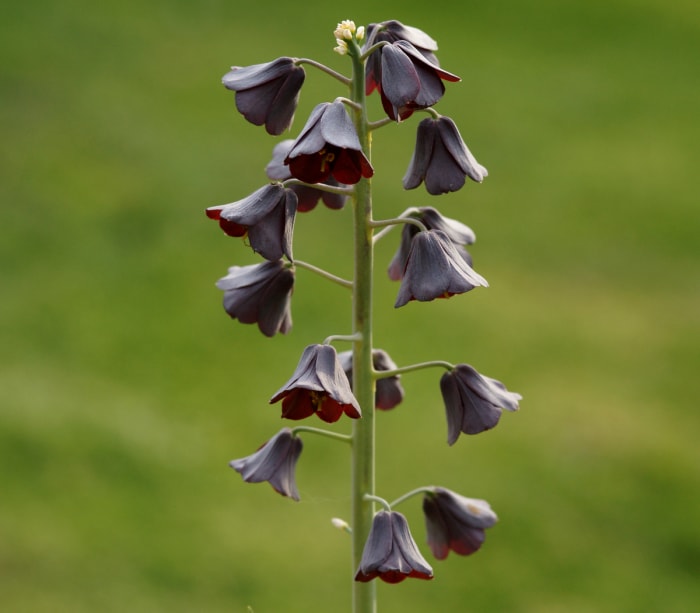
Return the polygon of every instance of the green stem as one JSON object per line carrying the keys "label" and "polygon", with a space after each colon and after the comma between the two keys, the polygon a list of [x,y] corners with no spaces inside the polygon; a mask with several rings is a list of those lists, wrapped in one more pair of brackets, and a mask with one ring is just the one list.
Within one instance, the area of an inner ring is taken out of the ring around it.
{"label": "green stem", "polygon": [[[374,514],[374,500],[364,498],[365,494],[373,496],[375,487],[375,449],[374,384],[372,354],[372,308],[373,242],[371,184],[369,179],[362,178],[356,185],[353,200],[355,273],[353,299],[353,332],[362,336],[353,343],[353,391],[362,409],[363,417],[353,422],[352,473],[352,556],[354,569],[358,568]],[[370,160],[371,152],[365,95],[365,69],[359,45],[354,41],[349,41],[350,51],[353,67],[351,97],[360,109],[354,113],[356,129],[363,152]],[[376,582],[356,582],[353,576],[352,599],[352,613],[376,613]]]}
{"label": "green stem", "polygon": [[433,361],[430,361],[419,363],[390,370],[374,371],[374,379],[381,379],[390,377],[413,371],[434,367],[441,367],[447,370],[452,370],[456,367],[449,362],[437,360]]}
{"label": "green stem", "polygon": [[395,507],[411,497],[424,493],[431,493],[435,491],[435,486],[424,486],[410,491],[389,503],[391,507]]}
{"label": "green stem", "polygon": [[343,83],[349,86],[353,82],[349,78],[333,70],[327,66],[314,60],[307,58],[302,58],[294,60],[295,65],[307,64],[313,66],[318,69],[328,74]]}
{"label": "green stem", "polygon": [[296,267],[303,268],[315,273],[337,284],[350,289],[354,288],[354,282],[344,279],[304,261],[299,260],[295,260],[293,265]]}
{"label": "green stem", "polygon": [[293,428],[292,429],[292,434],[295,435],[299,432],[305,432],[312,433],[349,443],[353,441],[351,436],[309,426],[298,426]]}

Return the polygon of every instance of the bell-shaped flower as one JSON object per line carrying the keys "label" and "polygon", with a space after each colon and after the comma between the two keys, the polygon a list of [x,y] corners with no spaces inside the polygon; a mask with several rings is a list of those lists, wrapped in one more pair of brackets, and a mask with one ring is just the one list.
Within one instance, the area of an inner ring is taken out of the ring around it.
{"label": "bell-shaped flower", "polygon": [[[406,25],[396,20],[389,20],[378,23],[371,23],[366,30],[366,41],[363,47],[363,53],[370,47],[381,42],[387,42],[392,43],[400,40],[409,41],[431,64],[440,65],[434,52],[438,49],[437,42],[420,29]],[[367,59],[366,68],[366,92],[368,96],[379,85],[379,78],[375,76],[380,74],[381,60],[380,55],[372,53]]]}
{"label": "bell-shaped flower", "polygon": [[253,250],[269,260],[277,260],[284,255],[292,261],[292,236],[297,204],[297,196],[292,190],[284,188],[279,182],[264,186],[243,199],[229,204],[214,206],[206,209],[207,216],[218,221],[223,231],[230,236],[238,237],[247,236]]}
{"label": "bell-shaped flower", "polygon": [[[307,212],[313,210],[320,199],[328,208],[337,210],[344,208],[347,196],[322,190],[309,185],[292,185],[288,187],[297,195],[298,202],[297,207],[297,212]],[[274,148],[272,159],[266,167],[266,175],[272,180],[283,181],[293,178],[289,168],[284,162],[294,142],[291,138],[278,143]],[[334,187],[346,187],[331,176],[326,179],[325,184]]]}
{"label": "bell-shaped flower", "polygon": [[440,230],[420,231],[413,237],[402,280],[395,304],[397,308],[407,304],[410,300],[429,301],[438,298],[446,298],[453,295],[467,292],[478,286],[488,287],[488,282],[468,265],[446,233]]}
{"label": "bell-shaped flower", "polygon": [[340,183],[349,185],[357,183],[362,177],[368,178],[372,176],[374,171],[369,161],[364,154],[354,125],[343,104],[339,99],[331,103],[321,103],[313,109],[305,126],[292,145],[284,161],[289,167],[291,175],[295,178],[309,184],[326,182],[331,176]]}
{"label": "bell-shaped flower", "polygon": [[372,69],[372,82],[366,82],[366,89],[370,90],[375,87],[379,92],[384,110],[389,118],[398,121],[408,118],[415,110],[428,108],[438,102],[445,92],[444,80],[453,82],[460,81],[460,77],[442,69],[439,65],[428,60],[416,47],[406,40],[400,40],[384,45],[371,55],[382,58],[379,64],[376,59]]}
{"label": "bell-shaped flower", "polygon": [[303,446],[301,439],[293,435],[289,428],[284,428],[251,455],[240,459],[233,460],[228,464],[240,474],[246,482],[253,483],[268,481],[277,492],[298,501],[300,499],[295,480],[295,467]]}
{"label": "bell-shaped flower", "polygon": [[434,556],[441,560],[447,558],[450,549],[460,555],[469,555],[477,551],[485,541],[485,529],[494,525],[498,519],[486,500],[467,498],[445,488],[435,487],[423,498],[423,510],[426,524],[428,544]]}
{"label": "bell-shaped flower", "polygon": [[[429,230],[440,230],[445,233],[468,265],[472,267],[472,258],[463,245],[473,244],[476,239],[475,234],[472,229],[456,220],[442,216],[437,210],[431,207],[421,207],[412,212],[410,217],[419,220]],[[420,230],[416,225],[407,223],[403,227],[400,245],[389,266],[388,273],[390,279],[396,281],[402,280],[411,244],[413,238]]]}
{"label": "bell-shaped flower", "polygon": [[294,420],[303,419],[315,413],[322,420],[329,423],[336,422],[344,413],[351,418],[361,418],[360,406],[352,392],[348,379],[343,370],[334,348],[329,345],[314,344],[306,347],[294,373],[287,383],[271,398],[270,404],[282,400],[282,417]]}
{"label": "bell-shaped flower", "polygon": [[502,382],[478,373],[472,366],[465,364],[459,364],[451,371],[446,372],[439,382],[445,406],[448,430],[448,445],[454,444],[462,432],[466,434],[476,434],[495,427],[499,421],[503,410],[514,411],[519,410],[519,400],[523,399],[520,394],[508,391]]}
{"label": "bell-shaped flower", "polygon": [[258,126],[264,124],[267,132],[272,135],[279,135],[290,127],[297,105],[300,91],[305,79],[304,69],[296,65],[294,59],[287,57],[281,57],[271,62],[243,67],[234,67],[224,75],[222,81],[225,87],[236,92],[235,100],[238,111],[250,122]]}
{"label": "bell-shaped flower", "polygon": [[278,332],[285,333],[291,329],[292,323],[290,304],[295,278],[294,272],[281,259],[242,267],[236,266],[230,267],[227,275],[217,281],[216,286],[224,292],[223,306],[225,310],[232,319],[237,319],[242,323],[248,324],[257,323],[260,331],[268,337],[272,337]]}
{"label": "bell-shaped flower", "polygon": [[[376,381],[375,400],[375,408],[383,410],[393,409],[403,400],[404,392],[400,382],[400,375],[392,376],[381,378]],[[386,371],[395,370],[397,366],[386,352],[380,349],[373,349],[372,354],[373,368],[377,371]],[[338,354],[338,358],[347,376],[352,387],[352,373],[353,351],[346,351]]]}
{"label": "bell-shaped flower", "polygon": [[443,116],[436,119],[430,118],[423,119],[418,125],[416,143],[413,155],[403,181],[404,189],[414,189],[424,182],[428,192],[433,195],[457,191],[464,185],[466,176],[476,182],[481,182],[488,174],[487,169],[478,163],[465,144],[456,125],[449,117]]}
{"label": "bell-shaped flower", "polygon": [[421,579],[433,579],[433,572],[431,567],[421,554],[410,532],[405,516],[398,512],[381,510],[374,516],[372,524],[355,577],[356,581],[367,582],[377,577],[388,583],[398,583],[409,577]]}

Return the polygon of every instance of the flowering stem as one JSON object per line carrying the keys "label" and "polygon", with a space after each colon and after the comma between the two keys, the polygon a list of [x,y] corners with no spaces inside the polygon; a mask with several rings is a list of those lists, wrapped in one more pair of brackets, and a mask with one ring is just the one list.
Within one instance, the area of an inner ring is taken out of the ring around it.
{"label": "flowering stem", "polygon": [[351,436],[338,433],[313,427],[309,426],[298,426],[293,428],[292,429],[292,434],[295,435],[299,432],[306,432],[313,433],[334,439],[343,441],[349,443],[353,441]]}
{"label": "flowering stem", "polygon": [[337,284],[350,289],[354,288],[354,283],[350,281],[337,276],[313,265],[303,261],[294,259],[294,266],[306,269],[315,273]]}
{"label": "flowering stem", "polygon": [[437,361],[430,361],[419,363],[390,370],[374,371],[373,375],[375,379],[381,379],[390,377],[413,371],[419,370],[432,367],[441,367],[451,371],[456,367],[452,364],[445,361],[435,360]]}
{"label": "flowering stem", "polygon": [[[356,184],[353,199],[355,270],[353,300],[353,331],[362,335],[353,345],[353,392],[362,409],[363,417],[353,422],[352,472],[352,550],[353,568],[358,569],[374,514],[374,501],[370,498],[364,499],[365,494],[374,496],[375,480],[375,448],[374,385],[372,355],[372,292],[373,270],[373,244],[371,184],[369,179],[363,178]],[[371,160],[370,139],[366,110],[365,87],[365,69],[359,45],[353,40],[348,42],[353,68],[351,99],[360,107],[354,114],[355,126],[362,149],[366,157]],[[352,594],[352,613],[376,613],[376,587],[374,583],[353,581]]]}
{"label": "flowering stem", "polygon": [[333,70],[327,66],[314,60],[306,58],[295,59],[295,65],[307,64],[311,65],[335,78],[336,79],[349,86],[352,84],[352,80],[345,76]]}

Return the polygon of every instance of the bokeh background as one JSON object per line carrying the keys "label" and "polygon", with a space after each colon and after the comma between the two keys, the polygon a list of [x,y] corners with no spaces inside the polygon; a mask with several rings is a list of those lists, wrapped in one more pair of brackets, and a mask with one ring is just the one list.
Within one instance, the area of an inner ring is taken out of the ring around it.
{"label": "bokeh background", "polygon": [[[695,0],[456,1],[326,3],[127,0],[101,2],[11,2],[0,21],[0,609],[10,612],[183,611],[270,613],[349,610],[349,539],[328,520],[349,515],[347,448],[309,435],[296,474],[303,502],[284,500],[266,484],[246,485],[226,464],[253,451],[283,425],[268,399],[290,375],[304,346],[350,329],[347,292],[299,270],[290,335],[269,339],[224,315],[214,283],[230,265],[260,261],[242,242],[223,235],[202,209],[239,199],[261,186],[274,139],[243,120],[219,80],[229,66],[265,62],[282,55],[311,57],[347,73],[348,61],[332,53],[334,26],[347,17],[361,24],[393,18],[421,28],[439,41],[441,65],[462,76],[436,108],[454,118],[471,149],[492,174],[485,182],[439,198],[399,187],[415,141],[416,118],[380,129],[374,140],[376,217],[390,217],[410,206],[432,205],[476,229],[475,265],[492,287],[444,301],[392,309],[397,287],[383,275],[399,237],[392,232],[377,248],[376,342],[402,365],[433,358],[469,363],[524,395],[521,412],[505,415],[496,430],[448,446],[437,370],[404,376],[405,404],[378,417],[378,493],[391,499],[419,485],[438,484],[491,502],[501,519],[478,554],[435,562],[427,550],[419,498],[401,507],[437,577],[379,588],[380,611],[567,612],[694,611],[700,599],[700,384],[700,275],[698,169],[700,165],[700,10]],[[350,212],[320,209],[297,218],[294,255],[343,275],[350,275]],[[292,137],[316,103],[345,93],[335,82],[309,68]]]}

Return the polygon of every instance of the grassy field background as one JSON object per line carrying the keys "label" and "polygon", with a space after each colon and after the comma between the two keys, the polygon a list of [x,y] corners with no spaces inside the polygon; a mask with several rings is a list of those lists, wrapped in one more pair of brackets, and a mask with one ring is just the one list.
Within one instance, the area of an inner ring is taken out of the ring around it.
{"label": "grassy field background", "polygon": [[[312,57],[346,73],[347,61],[331,52],[336,22],[350,17],[360,24],[394,18],[421,28],[439,41],[441,65],[462,76],[436,108],[455,120],[470,147],[491,172],[486,182],[437,198],[399,188],[415,140],[415,119],[377,132],[374,147],[376,217],[391,217],[409,206],[432,205],[476,229],[475,265],[492,286],[451,300],[392,309],[397,286],[383,276],[399,235],[390,235],[377,249],[376,342],[403,365],[429,358],[469,363],[524,395],[521,412],[505,415],[497,430],[447,446],[438,371],[405,375],[406,402],[378,419],[378,493],[391,499],[416,486],[435,483],[491,502],[501,519],[477,555],[435,562],[427,551],[419,501],[401,507],[436,574],[434,581],[379,586],[380,612],[441,611],[550,613],[691,612],[700,600],[700,383],[700,213],[697,174],[700,163],[700,11],[693,0],[435,2],[430,5],[359,0],[351,7],[324,3],[147,1],[8,4],[0,25],[0,610],[16,613],[193,611],[270,613],[349,610],[349,541],[328,519],[349,516],[347,449],[324,439],[307,437],[297,473],[302,503],[278,497],[267,484],[247,485],[226,464],[250,453],[280,428],[279,408],[266,402],[291,373],[304,346],[349,329],[349,304],[345,292],[300,270],[293,304],[294,330],[272,340],[225,317],[214,282],[232,265],[260,261],[243,243],[226,237],[203,214],[204,207],[236,200],[261,186],[274,139],[242,119],[219,80],[228,67],[268,61],[282,55]],[[350,275],[350,211],[318,210],[297,218],[295,256]],[[344,93],[335,83],[309,68],[292,137],[316,103]]]}

